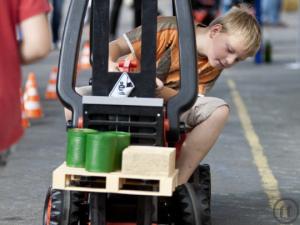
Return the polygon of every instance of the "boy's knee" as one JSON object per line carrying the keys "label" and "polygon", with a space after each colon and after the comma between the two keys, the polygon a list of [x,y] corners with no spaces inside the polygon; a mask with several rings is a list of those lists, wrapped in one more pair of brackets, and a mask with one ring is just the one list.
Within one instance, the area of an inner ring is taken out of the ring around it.
{"label": "boy's knee", "polygon": [[[92,87],[90,86],[84,86],[80,87],[75,87],[75,91],[80,95],[82,96],[87,95],[91,95],[92,91]],[[64,110],[66,122],[67,121],[72,119],[72,111],[66,108]]]}
{"label": "boy's knee", "polygon": [[196,119],[197,123],[198,124],[210,118],[210,117],[214,117],[222,120],[226,120],[228,118],[229,114],[229,107],[227,103],[222,99],[214,97],[206,97],[204,100],[200,99],[198,105],[199,108],[198,109],[195,115],[196,115]]}
{"label": "boy's knee", "polygon": [[192,108],[184,113],[181,117],[181,121],[185,123],[186,124],[188,128],[192,128],[205,121],[212,116],[220,118],[224,120],[228,118],[229,112],[229,108],[227,103],[222,99],[214,97],[199,97]]}
{"label": "boy's knee", "polygon": [[65,120],[68,121],[72,119],[72,111],[66,108],[64,108]]}
{"label": "boy's knee", "polygon": [[218,106],[220,107],[216,108],[216,110],[211,114],[217,117],[221,120],[225,121],[226,122],[228,120],[229,116],[229,111],[230,113],[229,106],[227,105],[221,105],[223,106]]}
{"label": "boy's knee", "polygon": [[227,117],[229,116],[229,110],[230,112],[229,107],[228,105],[224,105],[217,107],[215,111],[213,112],[219,114],[220,116]]}
{"label": "boy's knee", "polygon": [[75,87],[75,90],[79,95],[84,96],[91,95],[92,93],[92,86],[84,86],[80,87]]}

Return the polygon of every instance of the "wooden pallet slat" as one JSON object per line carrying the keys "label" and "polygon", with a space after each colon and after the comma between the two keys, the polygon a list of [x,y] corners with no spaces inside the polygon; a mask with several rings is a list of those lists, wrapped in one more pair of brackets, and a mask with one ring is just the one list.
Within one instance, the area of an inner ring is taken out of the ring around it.
{"label": "wooden pallet slat", "polygon": [[52,185],[54,189],[67,190],[79,191],[88,192],[98,192],[115,193],[122,194],[141,195],[164,196],[171,196],[177,185],[178,174],[178,170],[175,170],[171,176],[146,176],[125,174],[121,172],[101,173],[89,172],[82,168],[75,168],[67,167],[65,162],[63,164],[53,171],[53,183]]}

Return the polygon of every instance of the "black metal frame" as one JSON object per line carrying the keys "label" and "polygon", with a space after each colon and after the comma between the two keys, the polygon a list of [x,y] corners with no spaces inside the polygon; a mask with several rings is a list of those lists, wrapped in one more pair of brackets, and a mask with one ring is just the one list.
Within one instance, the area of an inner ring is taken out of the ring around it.
{"label": "black metal frame", "polygon": [[[196,52],[191,50],[195,49],[194,30],[194,26],[188,26],[188,24],[193,24],[193,22],[190,5],[188,1],[175,0],[175,8],[177,19],[179,33],[181,86],[180,84],[180,92],[167,103],[167,115],[170,125],[167,138],[171,146],[179,140],[180,128],[179,117],[182,112],[192,105],[196,98],[197,94],[197,77]],[[58,90],[58,94],[63,104],[73,112],[72,124],[73,128],[78,126],[78,120],[82,115],[82,97],[77,94],[74,90],[76,69],[84,15],[87,5],[87,1],[78,1],[72,0],[70,4],[63,40],[63,46],[60,57],[59,64],[58,82],[57,86]],[[99,95],[106,96],[117,79],[120,73],[108,73],[107,69],[108,49],[108,41],[109,17],[108,12],[109,4],[109,0],[93,1],[93,14],[92,18],[93,28],[92,44],[93,60],[93,95]],[[144,97],[153,97],[155,88],[155,56],[156,24],[157,0],[147,1],[142,1],[142,23],[143,27],[142,40],[146,47],[142,49],[141,76],[138,74],[129,74],[136,86],[132,94],[133,96]]]}
{"label": "black metal frame", "polygon": [[58,77],[57,84],[57,92],[62,104],[73,112],[72,123],[73,128],[78,126],[78,120],[82,115],[82,97],[76,93],[74,89],[75,85],[75,81],[79,51],[82,32],[85,13],[88,5],[88,1],[84,0],[77,1],[71,0],[69,8],[67,18],[64,30],[63,43],[60,54],[59,63]]}
{"label": "black metal frame", "polygon": [[[121,73],[119,72],[112,73],[108,71],[108,49],[109,33],[107,32],[109,29],[109,4],[110,0],[102,0],[100,1],[94,1],[93,10],[94,8],[93,25],[93,50],[92,48],[93,56],[93,95],[102,96],[108,96],[109,93],[118,79]],[[155,87],[156,65],[155,63],[156,59],[156,26],[157,4],[157,0],[146,1],[142,1],[142,45],[148,47],[142,48],[141,55],[141,69],[140,73],[128,73],[135,85],[135,88],[130,96],[145,97],[154,97]]]}
{"label": "black metal frame", "polygon": [[84,127],[88,127],[102,131],[123,131],[131,133],[131,143],[134,144],[146,145],[159,146],[163,146],[164,142],[163,135],[163,107],[151,107],[129,106],[108,105],[84,104]]}
{"label": "black metal frame", "polygon": [[194,24],[192,16],[191,7],[189,1],[175,0],[175,9],[177,20],[179,37],[180,61],[180,89],[178,94],[174,97],[169,100],[167,104],[167,117],[168,117],[170,126],[167,138],[168,142],[174,144],[178,141],[180,133],[180,127],[179,118],[180,114],[189,108],[195,101],[197,97],[198,89],[198,85],[196,48],[195,37]]}

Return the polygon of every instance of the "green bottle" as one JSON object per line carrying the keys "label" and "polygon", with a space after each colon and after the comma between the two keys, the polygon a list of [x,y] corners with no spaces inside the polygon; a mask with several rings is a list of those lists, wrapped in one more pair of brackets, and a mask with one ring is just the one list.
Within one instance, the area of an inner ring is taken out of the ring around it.
{"label": "green bottle", "polygon": [[270,41],[268,39],[265,43],[264,54],[264,59],[265,63],[271,63],[272,61],[272,46]]}

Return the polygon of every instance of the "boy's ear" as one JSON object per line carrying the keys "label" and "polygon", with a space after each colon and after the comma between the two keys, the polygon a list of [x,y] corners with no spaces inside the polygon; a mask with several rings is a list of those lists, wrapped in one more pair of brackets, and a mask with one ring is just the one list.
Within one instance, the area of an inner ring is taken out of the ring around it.
{"label": "boy's ear", "polygon": [[212,38],[217,34],[221,32],[223,27],[221,24],[216,24],[212,26],[211,25],[209,32],[209,36]]}

